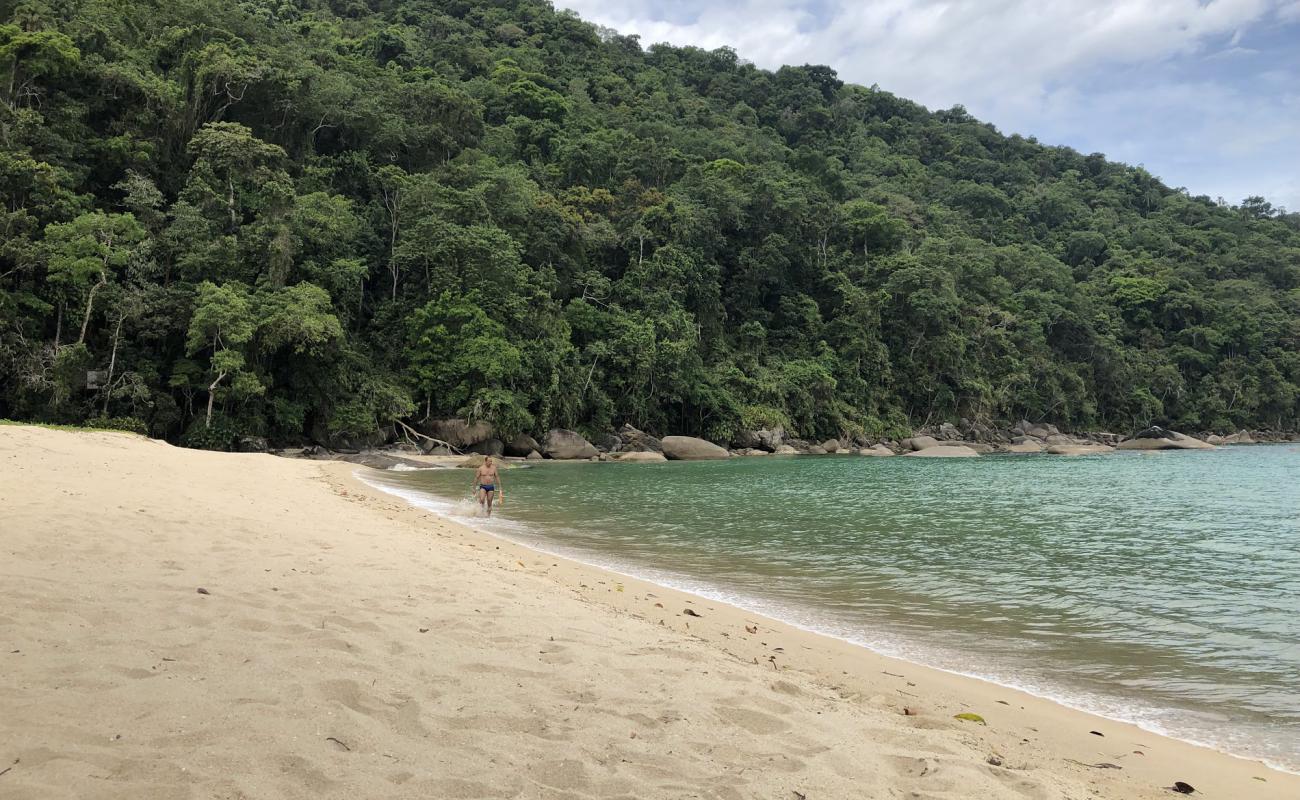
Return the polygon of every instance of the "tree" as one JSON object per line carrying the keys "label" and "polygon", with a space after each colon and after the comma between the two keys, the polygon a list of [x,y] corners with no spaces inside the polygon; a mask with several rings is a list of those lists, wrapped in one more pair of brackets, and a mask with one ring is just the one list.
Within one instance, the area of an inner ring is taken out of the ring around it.
{"label": "tree", "polygon": [[85,293],[85,307],[76,344],[85,343],[92,316],[96,295],[129,264],[147,235],[131,214],[108,214],[101,212],[90,212],[79,216],[70,223],[51,225],[46,228],[45,245],[50,283],[60,289],[66,300],[71,295]]}
{"label": "tree", "polygon": [[240,380],[239,388],[246,394],[260,393],[261,385],[255,377],[245,372],[246,360],[243,348],[253,336],[255,329],[253,309],[245,287],[235,283],[218,285],[205,281],[198,286],[193,315],[189,325],[186,342],[186,353],[192,356],[207,350],[210,362],[210,373],[214,376],[207,388],[208,394],[205,427],[211,427],[217,389],[227,377]]}

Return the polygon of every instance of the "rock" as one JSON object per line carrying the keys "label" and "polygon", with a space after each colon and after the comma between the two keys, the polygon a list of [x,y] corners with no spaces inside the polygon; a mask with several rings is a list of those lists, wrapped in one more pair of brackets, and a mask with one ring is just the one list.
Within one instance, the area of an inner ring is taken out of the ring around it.
{"label": "rock", "polygon": [[268,445],[265,438],[256,436],[240,436],[236,441],[236,451],[244,453],[263,453],[267,451]]}
{"label": "rock", "polygon": [[770,451],[774,451],[785,442],[787,433],[783,426],[776,426],[770,429],[759,429],[756,433],[760,441],[758,447]]}
{"label": "rock", "polygon": [[894,453],[880,444],[870,448],[862,448],[857,451],[860,456],[877,457],[893,456]]}
{"label": "rock", "polygon": [[619,452],[631,452],[635,451],[648,452],[663,452],[663,447],[659,439],[628,424],[624,424],[617,432],[622,444]]}
{"label": "rock", "polygon": [[777,446],[773,452],[774,455],[795,455],[799,453],[793,446],[786,444],[782,444]]}
{"label": "rock", "polygon": [[1012,444],[1032,444],[1040,446],[1043,444],[1043,440],[1030,436],[1020,435],[1012,438]]}
{"label": "rock", "polygon": [[525,458],[530,461],[543,460],[544,456],[540,452],[536,450],[531,450]]}
{"label": "rock", "polygon": [[943,441],[938,443],[938,447],[962,447],[976,451],[978,453],[990,453],[996,451],[992,445],[982,443],[959,441]]}
{"label": "rock", "polygon": [[1207,436],[1204,441],[1209,444],[1217,446],[1225,443],[1224,437],[1212,433],[1211,435]]}
{"label": "rock", "polygon": [[644,451],[629,451],[616,454],[615,459],[619,462],[626,462],[630,463],[641,462],[662,462],[667,460],[665,456],[660,452]]}
{"label": "rock", "polygon": [[1245,430],[1241,430],[1222,438],[1224,444],[1255,444],[1256,440],[1251,433]]}
{"label": "rock", "polygon": [[479,454],[475,454],[454,465],[458,468],[476,469],[484,464],[486,456]]}
{"label": "rock", "polygon": [[839,440],[833,438],[824,441],[821,444],[822,449],[828,453],[836,453],[842,448]]}
{"label": "rock", "polygon": [[542,450],[541,446],[537,441],[527,434],[520,433],[504,446],[504,454],[519,457],[526,457],[530,452]]}
{"label": "rock", "polygon": [[1088,432],[1083,435],[1089,441],[1113,446],[1118,444],[1123,438],[1118,434],[1107,432]]}
{"label": "rock", "polygon": [[915,436],[910,439],[904,441],[904,446],[909,447],[915,451],[921,451],[930,448],[936,447],[940,444],[938,440],[929,436],[922,435],[920,436]]}
{"label": "rock", "polygon": [[960,430],[949,422],[945,422],[940,425],[937,438],[948,441],[955,440],[959,440],[963,438]]}
{"label": "rock", "polygon": [[1164,429],[1157,426],[1153,426],[1140,432],[1133,437],[1118,444],[1118,449],[1125,450],[1144,450],[1148,451],[1163,450],[1171,450],[1214,449],[1214,445],[1204,442],[1174,431]]}
{"label": "rock", "polygon": [[504,444],[500,439],[490,438],[469,446],[468,451],[474,453],[499,457],[504,454]]}
{"label": "rock", "polygon": [[915,457],[978,457],[979,453],[967,446],[959,445],[955,445],[929,447],[921,450],[917,450],[904,455]]}
{"label": "rock", "polygon": [[738,450],[757,449],[772,452],[778,447],[785,442],[786,432],[783,427],[778,426],[772,429],[740,430],[731,441],[731,445]]}
{"label": "rock", "polygon": [[1062,434],[1051,434],[1045,438],[1045,442],[1049,445],[1071,445],[1076,444],[1076,441],[1070,436]]}
{"label": "rock", "polygon": [[598,451],[597,455],[591,456],[588,460],[592,462],[600,462],[603,458],[605,454],[599,453]]}
{"label": "rock", "polygon": [[1043,452],[1043,445],[1036,440],[1028,437],[1015,437],[1024,441],[1012,444],[1007,447],[1008,452],[1015,453],[1039,453]]}
{"label": "rock", "polygon": [[826,449],[820,445],[815,444],[809,446],[805,449],[805,453],[816,455],[827,454]]}
{"label": "rock", "polygon": [[1023,434],[1029,436],[1033,436],[1037,438],[1046,440],[1050,436],[1059,435],[1060,431],[1054,425],[1044,424],[1034,424],[1024,429]]}
{"label": "rock", "polygon": [[1047,448],[1046,453],[1054,455],[1059,455],[1070,456],[1094,454],[1111,453],[1115,448],[1105,445],[1096,444],[1090,445],[1079,445],[1053,445]]}
{"label": "rock", "polygon": [[594,437],[595,441],[593,443],[599,451],[608,453],[617,452],[621,449],[622,441],[620,437],[611,433],[607,433]]}
{"label": "rock", "polygon": [[432,420],[419,426],[420,432],[446,442],[457,449],[467,449],[473,445],[496,437],[492,425],[486,422],[478,421],[471,423],[464,419],[455,418],[451,419]]}
{"label": "rock", "polygon": [[579,434],[573,431],[565,429],[551,429],[547,434],[542,452],[551,458],[563,460],[580,459],[588,459],[598,455],[598,450],[589,442]]}
{"label": "rock", "polygon": [[769,451],[759,448],[747,448],[739,452],[741,455],[749,457],[760,456],[765,456],[769,455]]}
{"label": "rock", "polygon": [[724,448],[700,438],[683,436],[666,436],[661,441],[664,455],[669,459],[676,460],[697,460],[724,459],[731,456]]}

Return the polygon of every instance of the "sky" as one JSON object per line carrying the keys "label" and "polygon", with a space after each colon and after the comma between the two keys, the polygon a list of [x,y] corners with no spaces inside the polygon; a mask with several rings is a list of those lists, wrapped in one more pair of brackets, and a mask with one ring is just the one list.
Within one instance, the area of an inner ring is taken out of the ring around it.
{"label": "sky", "polygon": [[769,70],[785,64],[828,64],[846,81],[879,87],[937,110],[961,104],[974,116],[1008,132],[1145,167],[1172,186],[1234,203],[1258,194],[1276,205],[1300,212],[1300,0],[784,0],[554,0],[593,23],[640,36],[643,47],[662,42],[707,48],[730,46],[744,59]]}

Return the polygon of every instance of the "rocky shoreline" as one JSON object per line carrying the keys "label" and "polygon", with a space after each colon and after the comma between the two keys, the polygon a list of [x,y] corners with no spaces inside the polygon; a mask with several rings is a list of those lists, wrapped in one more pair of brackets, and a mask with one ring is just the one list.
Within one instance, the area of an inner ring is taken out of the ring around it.
{"label": "rocky shoreline", "polygon": [[488,423],[448,419],[432,421],[365,442],[329,442],[295,450],[272,451],[280,455],[343,460],[379,468],[429,466],[414,456],[495,456],[512,460],[603,461],[642,462],[795,455],[853,455],[865,457],[975,457],[986,454],[1040,454],[1066,456],[1110,453],[1119,450],[1167,450],[1212,449],[1225,445],[1300,441],[1300,433],[1244,430],[1225,435],[1211,432],[1191,435],[1154,426],[1130,435],[1099,431],[1067,433],[1050,424],[1021,421],[1006,429],[966,421],[916,429],[912,436],[895,440],[858,436],[812,441],[793,436],[782,428],[742,430],[725,445],[696,437],[670,435],[660,438],[627,424],[609,433],[589,439],[575,431],[559,428],[548,431],[541,442],[524,433],[503,441]]}

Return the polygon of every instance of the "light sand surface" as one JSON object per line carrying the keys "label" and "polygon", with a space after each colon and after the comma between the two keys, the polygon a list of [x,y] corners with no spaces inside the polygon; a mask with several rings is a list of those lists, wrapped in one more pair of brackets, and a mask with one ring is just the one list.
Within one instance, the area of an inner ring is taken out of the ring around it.
{"label": "light sand surface", "polygon": [[[718,604],[541,554],[418,511],[355,480],[352,465],[190,451],[128,435],[0,426],[0,771],[0,798],[676,798],[1169,798],[1174,780],[1188,781],[1205,798],[1299,798],[1300,778],[988,684],[887,658]],[[961,711],[981,714],[988,726],[953,719]]]}

